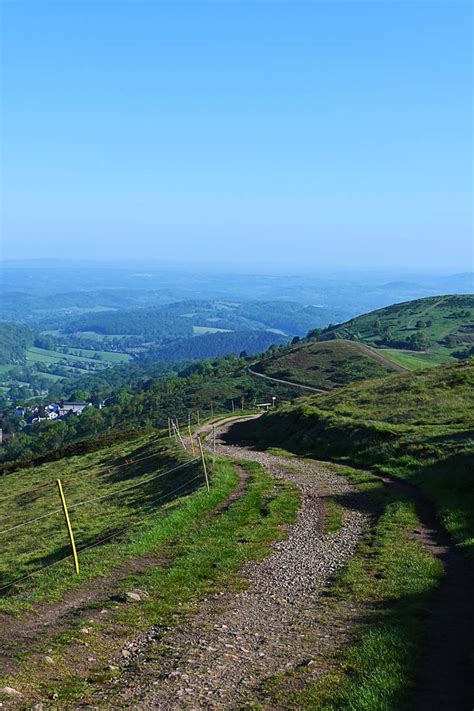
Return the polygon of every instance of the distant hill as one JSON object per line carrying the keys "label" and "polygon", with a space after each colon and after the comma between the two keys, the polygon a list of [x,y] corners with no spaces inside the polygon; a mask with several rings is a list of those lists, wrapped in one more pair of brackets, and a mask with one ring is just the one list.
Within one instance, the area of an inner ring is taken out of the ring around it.
{"label": "distant hill", "polygon": [[231,330],[235,331],[256,330],[274,331],[284,335],[302,335],[315,326],[323,327],[340,316],[340,311],[324,307],[311,306],[289,301],[250,301],[241,303],[221,301],[187,300],[152,308],[121,309],[113,312],[86,313],[70,319],[63,328],[66,333],[83,332],[93,332],[105,335],[139,335],[145,339],[156,338],[161,339],[191,335],[194,328]]}
{"label": "distant hill", "polygon": [[210,358],[217,358],[232,354],[238,355],[244,351],[249,355],[260,353],[267,350],[271,345],[279,345],[287,342],[287,338],[269,331],[238,331],[234,332],[223,332],[211,333],[189,338],[178,339],[172,343],[149,350],[146,355],[146,359],[162,361],[192,360]]}
{"label": "distant hill", "polygon": [[268,376],[326,390],[342,385],[366,379],[382,377],[394,371],[402,369],[372,349],[362,344],[342,339],[322,343],[316,342],[302,342],[280,349],[273,353],[268,353],[253,369]]}
{"label": "distant hill", "polygon": [[[341,338],[360,341],[373,346],[399,350],[427,352],[427,361],[442,362],[453,356],[462,357],[470,354],[474,345],[474,295],[448,295],[426,298],[397,304],[374,311],[352,319],[342,324],[328,327],[316,337],[318,341],[324,341]],[[410,367],[407,359],[393,351],[387,353],[387,357],[392,358],[397,362]],[[423,358],[417,358],[419,364],[423,362]]]}

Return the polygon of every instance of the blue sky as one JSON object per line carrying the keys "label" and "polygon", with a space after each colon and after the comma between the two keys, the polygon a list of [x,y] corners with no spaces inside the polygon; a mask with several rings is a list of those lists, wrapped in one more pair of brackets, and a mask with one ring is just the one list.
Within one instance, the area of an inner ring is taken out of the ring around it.
{"label": "blue sky", "polygon": [[4,258],[45,257],[100,259],[159,259],[213,266],[303,270],[365,268],[466,271],[472,267],[471,3],[455,1],[347,2],[129,2],[72,0],[48,3],[3,1],[3,206],[2,239]]}

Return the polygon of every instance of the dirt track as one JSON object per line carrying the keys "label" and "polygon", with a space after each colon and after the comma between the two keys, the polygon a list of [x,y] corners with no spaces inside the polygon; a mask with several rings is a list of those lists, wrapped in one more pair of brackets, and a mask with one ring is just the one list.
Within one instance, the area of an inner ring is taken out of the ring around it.
{"label": "dirt track", "polygon": [[[345,478],[337,476],[320,464],[287,459],[238,447],[228,447],[219,439],[218,453],[234,458],[258,461],[278,479],[290,480],[299,489],[301,505],[296,524],[290,528],[288,538],[274,545],[273,554],[261,562],[248,564],[242,571],[249,587],[241,592],[225,594],[202,602],[195,617],[165,634],[158,643],[145,639],[143,643],[133,647],[131,667],[117,687],[100,698],[101,707],[183,709],[230,709],[251,701],[257,689],[270,677],[305,664],[345,641],[357,612],[355,607],[343,620],[328,619],[315,623],[320,609],[319,597],[332,574],[349,558],[369,520],[369,514],[355,506],[345,508],[342,528],[337,533],[325,534],[323,528],[325,497],[331,494],[342,496],[349,502],[353,489]],[[146,664],[146,673],[141,673],[141,661],[167,649],[167,658]]]}

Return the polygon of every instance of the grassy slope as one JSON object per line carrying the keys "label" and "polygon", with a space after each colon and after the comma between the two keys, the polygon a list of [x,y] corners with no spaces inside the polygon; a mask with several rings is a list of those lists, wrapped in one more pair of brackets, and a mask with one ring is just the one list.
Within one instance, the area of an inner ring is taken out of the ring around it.
{"label": "grassy slope", "polygon": [[[294,521],[298,504],[298,495],[291,485],[276,482],[258,466],[251,463],[241,463],[250,472],[249,486],[240,499],[218,516],[209,518],[209,513],[228,495],[238,480],[230,463],[219,459],[211,472],[211,490],[209,495],[203,488],[164,507],[159,517],[153,517],[117,544],[107,544],[84,555],[84,577],[89,578],[107,573],[119,559],[153,553],[167,558],[167,565],[153,565],[138,573],[131,570],[128,581],[121,581],[124,590],[139,586],[150,594],[139,605],[119,606],[111,600],[104,601],[108,614],[100,617],[89,629],[85,654],[82,640],[78,643],[79,629],[84,623],[71,621],[71,630],[44,642],[57,664],[52,668],[47,664],[30,666],[26,660],[24,671],[11,678],[2,678],[0,685],[12,685],[23,692],[30,699],[49,697],[54,693],[58,694],[60,704],[94,693],[94,684],[114,675],[114,671],[97,673],[97,663],[106,664],[115,649],[119,650],[130,636],[136,635],[136,629],[148,629],[153,625],[175,625],[206,593],[213,592],[224,583],[242,585],[236,576],[246,560],[260,558],[269,553],[269,544],[284,535],[284,525]],[[35,580],[41,583],[36,598],[48,599],[63,592],[68,585],[63,572],[57,568]],[[92,655],[90,666],[94,673],[84,674],[85,659]],[[78,680],[77,667],[82,668],[83,673]],[[261,517],[264,506],[267,514]]]}
{"label": "grassy slope", "polygon": [[302,342],[279,351],[261,361],[257,366],[258,371],[269,376],[319,388],[326,389],[356,381],[380,377],[392,372],[391,368],[383,365],[361,351],[356,343],[342,339],[333,341],[320,342]]}
{"label": "grassy slope", "polygon": [[[446,296],[432,297],[397,304],[362,315],[344,323],[327,329],[323,335],[328,337],[349,338],[354,337],[376,347],[381,341],[380,330],[389,329],[394,341],[403,341],[412,334],[421,333],[427,337],[436,353],[412,353],[413,358],[406,358],[396,350],[387,351],[387,356],[404,367],[411,368],[431,366],[448,361],[452,351],[462,347],[462,343],[454,348],[442,349],[442,340],[449,336],[454,336],[462,340],[466,345],[474,341],[473,333],[463,329],[472,329],[474,321],[474,295],[450,295]],[[425,325],[417,328],[416,323],[422,321]]]}
{"label": "grassy slope", "polygon": [[253,424],[251,436],[317,457],[352,462],[363,467],[372,467],[414,481],[433,501],[448,530],[474,555],[474,409],[472,395],[474,380],[474,363],[473,359],[453,366],[444,366],[351,385],[325,395],[302,398],[294,404],[285,405]]}
{"label": "grassy slope", "polygon": [[[78,549],[86,546],[121,529],[131,521],[151,513],[176,494],[171,493],[179,486],[178,496],[189,492],[202,482],[194,477],[199,473],[197,465],[191,465],[159,478],[151,479],[155,474],[176,467],[177,461],[163,440],[154,435],[143,436],[86,454],[65,458],[60,461],[20,470],[0,478],[0,530],[16,528],[0,535],[3,553],[0,568],[0,584],[5,584],[68,555],[68,542],[56,482],[57,476],[61,477]],[[22,525],[25,521],[46,516],[28,526]],[[99,497],[107,497],[80,506],[76,504]],[[126,491],[119,491],[134,484],[141,484]],[[21,493],[39,486],[43,487],[29,493]]]}

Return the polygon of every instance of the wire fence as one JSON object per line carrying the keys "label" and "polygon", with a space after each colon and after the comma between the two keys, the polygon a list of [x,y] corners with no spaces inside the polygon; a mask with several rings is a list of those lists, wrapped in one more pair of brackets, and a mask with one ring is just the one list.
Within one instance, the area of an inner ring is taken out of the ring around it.
{"label": "wire fence", "polygon": [[[168,424],[169,439],[164,449],[156,451],[156,441],[144,443],[140,455],[130,459],[122,444],[114,454],[119,457],[117,462],[104,467],[92,466],[87,470],[32,486],[21,491],[0,496],[0,593],[6,593],[14,586],[56,566],[73,556],[79,573],[78,555],[128,533],[132,528],[153,517],[161,505],[193,491],[201,482],[209,488],[208,472],[200,437],[194,438],[189,417],[182,422],[169,417]],[[156,460],[164,457],[175,465],[156,471]],[[60,474],[58,462],[49,463],[55,478]],[[202,420],[198,411],[195,423],[200,424]],[[145,451],[148,445],[154,446],[154,452]],[[176,464],[184,455],[187,459]],[[57,484],[62,497],[58,498]]]}
{"label": "wire fence", "polygon": [[[116,466],[67,478],[62,481],[78,553],[83,553],[128,532],[133,527],[154,516],[161,505],[194,490],[200,481],[204,483],[203,471],[196,472],[199,459],[196,457],[159,471],[130,470],[130,478],[118,482],[110,480],[122,467],[136,465],[148,461],[148,468],[153,468],[157,457],[156,453],[137,458]],[[3,521],[4,525],[0,530],[0,544],[2,552],[0,567],[0,592],[4,593],[12,587],[57,565],[71,556],[63,519],[64,509],[58,505],[59,501],[55,480],[32,488],[3,498],[2,503],[8,501],[8,507],[11,518]],[[97,489],[109,487],[103,494],[80,497],[84,492],[83,481],[94,474],[96,478],[88,484],[88,494],[95,494]],[[35,494],[29,504],[24,501],[25,494]],[[37,510],[38,514],[28,516],[28,512]],[[103,478],[102,474],[109,474],[108,478]]]}

